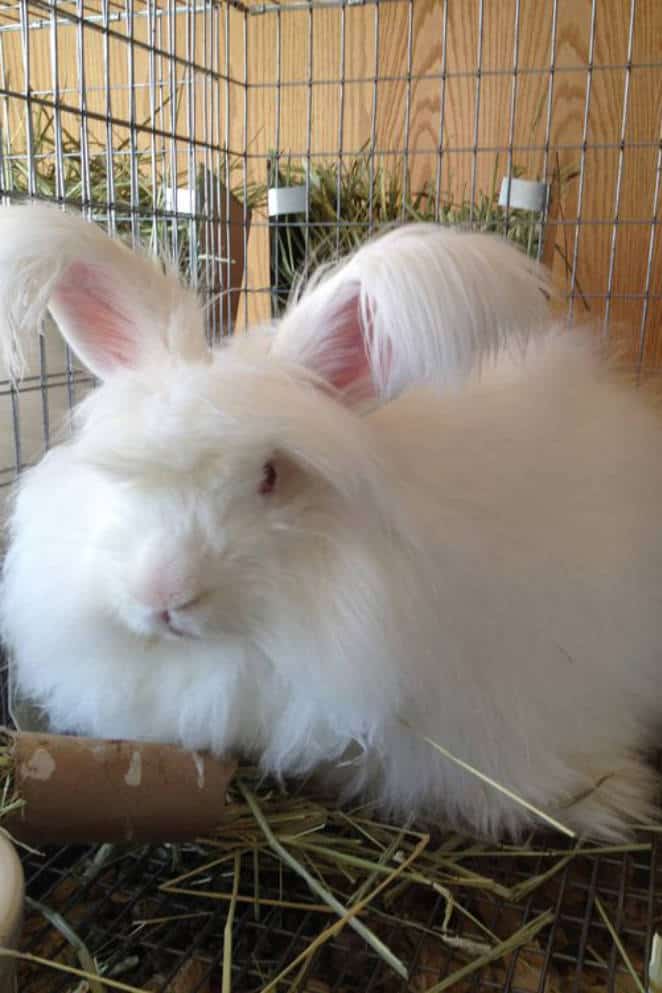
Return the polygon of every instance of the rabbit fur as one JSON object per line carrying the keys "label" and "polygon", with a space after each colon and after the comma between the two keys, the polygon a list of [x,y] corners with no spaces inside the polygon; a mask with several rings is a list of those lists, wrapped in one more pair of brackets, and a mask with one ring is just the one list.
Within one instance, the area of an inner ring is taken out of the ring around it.
{"label": "rabbit fur", "polygon": [[431,740],[577,833],[596,838],[625,838],[637,822],[655,817],[658,783],[645,755],[657,744],[662,603],[660,412],[656,400],[613,373],[589,334],[556,325],[549,308],[549,282],[544,270],[502,239],[423,224],[404,225],[372,239],[342,263],[325,268],[298,290],[282,319],[207,347],[202,302],[168,268],[122,244],[82,217],[42,204],[0,208],[0,343],[7,371],[19,381],[42,318],[48,310],[72,350],[101,382],[73,411],[69,433],[17,481],[0,596],[0,622],[19,688],[45,711],[53,729],[94,736],[144,738],[253,759],[269,774],[301,776],[320,771],[346,798],[369,798],[388,816],[416,815],[488,837],[513,838],[543,824],[539,816],[433,749]]}

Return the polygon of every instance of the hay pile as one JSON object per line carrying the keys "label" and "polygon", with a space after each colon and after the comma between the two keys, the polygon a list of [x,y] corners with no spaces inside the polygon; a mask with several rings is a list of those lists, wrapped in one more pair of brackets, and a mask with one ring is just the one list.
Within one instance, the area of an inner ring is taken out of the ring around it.
{"label": "hay pile", "polygon": [[[274,315],[281,312],[300,273],[353,252],[373,231],[401,222],[432,222],[502,235],[534,259],[540,256],[544,236],[543,217],[539,212],[499,206],[499,196],[503,162],[495,155],[490,189],[478,190],[473,201],[465,190],[460,193],[444,190],[436,179],[430,179],[415,190],[408,172],[365,150],[358,155],[330,161],[306,160],[299,162],[272,153],[268,165],[269,185],[273,187],[305,186],[308,196],[307,214],[272,221],[271,258],[272,307]],[[560,203],[567,187],[578,175],[576,167],[561,169],[557,163],[553,184],[556,200]],[[553,248],[561,256],[568,275],[571,267],[561,244]],[[511,172],[514,178],[523,177],[524,171],[516,165]],[[258,196],[262,203],[262,190]]]}
{"label": "hay pile", "polygon": [[662,888],[655,886],[654,831],[629,845],[580,845],[555,834],[530,840],[520,848],[482,844],[449,832],[432,837],[411,827],[386,824],[373,817],[368,808],[342,811],[323,797],[260,782],[251,768],[242,768],[233,786],[224,823],[214,835],[191,844],[77,849],[26,855],[30,896],[20,968],[21,993],[104,993],[113,989],[133,993],[237,993],[278,991],[364,993],[371,977],[371,989],[431,993],[500,990],[599,993],[649,993],[644,981],[653,921],[662,918]]}

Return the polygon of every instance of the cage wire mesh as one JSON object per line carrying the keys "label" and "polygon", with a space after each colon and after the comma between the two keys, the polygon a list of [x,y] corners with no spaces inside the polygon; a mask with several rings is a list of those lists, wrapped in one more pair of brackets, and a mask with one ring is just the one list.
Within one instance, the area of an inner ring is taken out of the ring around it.
{"label": "cage wire mesh", "polygon": [[[4,203],[36,196],[68,205],[130,240],[169,254],[206,297],[210,340],[278,313],[297,274],[357,243],[384,223],[419,218],[501,232],[552,268],[572,320],[590,318],[600,333],[619,337],[633,366],[643,375],[659,372],[661,349],[662,16],[657,0],[415,2],[411,0],[179,3],[174,0],[0,0],[0,198]],[[23,951],[75,966],[91,961],[109,980],[135,988],[181,993],[261,990],[297,961],[276,986],[317,992],[378,990],[647,991],[652,936],[662,920],[662,900],[655,831],[631,844],[572,857],[556,836],[517,854],[443,836],[361,912],[383,945],[371,946],[347,926],[311,950],[311,944],[337,918],[314,903],[307,885],[270,849],[257,825],[240,808],[220,839],[199,845],[109,850],[69,848],[24,856],[30,895]],[[324,831],[326,854],[298,847],[300,858],[342,901],[357,901],[415,849],[416,837],[314,805],[283,809],[278,792],[260,797],[288,842]],[[66,411],[94,384],[54,334],[47,334],[20,391],[2,382],[0,482],[8,485],[60,435]],[[98,983],[26,964],[19,975],[21,991],[103,989]],[[384,946],[407,966],[406,980],[384,959]],[[367,840],[371,853],[366,865],[358,844]],[[186,884],[165,885],[189,872]]]}

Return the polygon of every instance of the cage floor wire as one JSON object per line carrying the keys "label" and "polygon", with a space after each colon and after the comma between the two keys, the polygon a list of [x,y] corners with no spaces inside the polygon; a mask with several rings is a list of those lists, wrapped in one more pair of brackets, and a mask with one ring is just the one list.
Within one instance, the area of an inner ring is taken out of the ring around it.
{"label": "cage floor wire", "polygon": [[[588,845],[586,854],[573,853],[573,843],[554,832],[527,839],[523,850],[482,844],[440,831],[401,876],[370,903],[360,919],[407,969],[406,980],[349,926],[329,935],[338,918],[267,844],[260,826],[233,789],[225,825],[211,838],[183,845],[55,846],[40,852],[21,851],[28,893],[21,953],[52,963],[19,962],[19,993],[96,993],[94,982],[51,967],[53,962],[72,970],[90,968],[116,985],[97,988],[154,993],[253,993],[274,989],[314,993],[368,993],[378,991],[501,993],[657,993],[647,980],[654,934],[662,929],[662,864],[659,832],[643,830],[626,845]],[[272,784],[257,784],[248,768],[242,772],[275,836],[349,908],[399,868],[420,842],[420,836],[374,822],[366,810],[347,816],[301,789],[287,794]],[[0,719],[9,725],[5,677],[0,682]],[[323,934],[326,938],[311,955],[311,947]]]}
{"label": "cage floor wire", "polygon": [[[29,904],[23,951],[80,967],[79,957],[66,939],[43,915],[60,914],[83,942],[104,975],[135,989],[165,993],[217,993],[228,988],[240,993],[270,989],[297,989],[315,993],[349,993],[388,990],[533,993],[620,993],[642,989],[654,930],[662,921],[662,881],[657,841],[643,836],[630,850],[604,848],[601,854],[567,857],[555,838],[528,855],[493,854],[462,839],[442,835],[430,847],[430,859],[411,869],[429,878],[434,857],[443,861],[436,888],[422,881],[386,890],[360,918],[407,967],[409,979],[403,979],[348,926],[325,941],[313,955],[307,954],[312,942],[337,919],[313,902],[305,883],[259,847],[259,836],[243,825],[236,834],[230,824],[215,844],[102,850],[83,848],[53,850],[44,858],[26,856]],[[364,875],[351,864],[357,832],[337,824],[332,829],[338,851],[348,856],[337,872],[317,856],[326,881],[338,893],[356,888]],[[21,993],[68,993],[83,989],[74,978],[24,963],[19,977]],[[514,952],[500,944],[516,935]],[[240,898],[233,904],[231,894],[236,883]],[[235,866],[233,849],[244,851]],[[223,961],[232,963],[224,981]],[[449,892],[461,909],[449,903]],[[314,849],[314,833],[306,836]]]}

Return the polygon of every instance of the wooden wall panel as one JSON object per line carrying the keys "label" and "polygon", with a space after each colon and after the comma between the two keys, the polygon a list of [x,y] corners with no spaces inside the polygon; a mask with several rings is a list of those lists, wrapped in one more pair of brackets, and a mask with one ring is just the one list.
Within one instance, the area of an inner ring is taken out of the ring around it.
{"label": "wooden wall panel", "polygon": [[[560,285],[568,286],[577,230],[579,234],[577,278],[592,320],[602,323],[613,255],[611,318],[613,329],[630,343],[632,358],[638,352],[644,289],[648,264],[662,106],[662,6],[655,0],[637,2],[623,157],[619,151],[628,51],[630,5],[622,0],[601,0],[597,5],[586,150],[582,144],[587,88],[591,15],[591,0],[558,0],[547,179],[557,169],[584,168],[581,226],[576,227],[579,181],[567,184],[556,212],[554,269]],[[438,0],[417,0],[412,4],[383,4],[378,20],[378,59],[375,55],[375,9],[370,5],[345,12],[345,78],[369,80],[378,66],[376,129],[378,150],[408,149],[413,186],[442,172],[442,188],[459,197],[471,188],[473,152],[474,133],[477,87],[479,0],[448,3],[447,58],[442,155],[438,154],[442,86],[437,77],[441,71],[443,6]],[[303,84],[280,89],[280,149],[316,153],[338,149],[339,86],[313,87],[311,148],[307,142],[308,29],[313,24],[312,80],[339,79],[342,18],[335,10],[262,15],[248,18],[248,79],[264,84],[276,82],[277,20],[280,24],[282,82]],[[514,56],[515,0],[484,0],[476,173],[477,189],[490,189],[497,149],[508,145],[513,82],[511,70]],[[521,0],[517,83],[513,162],[532,178],[542,177],[544,152],[521,147],[545,143],[553,4]],[[346,83],[342,147],[346,153],[355,152],[369,140],[375,88],[368,82]],[[249,89],[249,132],[256,153],[265,155],[275,140],[277,98],[273,87]],[[662,322],[660,300],[651,300],[648,312],[646,364],[658,366],[662,360]],[[267,234],[256,229],[252,246],[252,277],[261,285],[267,285]],[[658,233],[649,290],[654,296],[662,293],[662,264]],[[410,18],[412,43],[409,134],[404,134]],[[619,225],[613,238],[619,168],[620,179]],[[237,145],[244,139],[237,121],[232,123]],[[508,156],[499,152],[499,170],[504,170]],[[576,313],[586,312],[579,296]],[[253,171],[264,164],[254,160]]]}
{"label": "wooden wall panel", "polygon": [[[222,70],[228,29],[230,82],[206,83],[201,75],[194,78],[196,134],[202,136],[205,105],[214,104],[207,137],[249,154],[246,163],[248,180],[265,181],[267,153],[278,143],[281,151],[299,154],[355,153],[370,140],[374,93],[377,152],[407,152],[414,187],[441,171],[442,188],[459,197],[471,190],[477,85],[481,85],[475,174],[478,189],[490,189],[497,151],[508,144],[511,114],[515,0],[484,0],[480,83],[477,76],[480,0],[448,0],[447,55],[443,134],[440,151],[442,0],[418,0],[375,5],[294,10],[250,16],[221,6],[218,17],[219,66]],[[637,353],[651,237],[662,108],[662,4],[657,0],[637,0],[624,153],[619,148],[625,86],[630,10],[629,0],[598,0],[586,150],[581,149],[585,107],[592,3],[588,0],[558,0],[554,79],[547,178],[558,168],[584,167],[580,228],[576,224],[579,183],[569,184],[555,210],[555,272],[561,285],[568,283],[563,254],[572,261],[577,229],[579,233],[577,278],[594,320],[603,318],[613,252],[611,317],[615,328]],[[518,67],[513,160],[531,179],[542,176],[544,153],[525,147],[545,143],[553,0],[520,0]],[[250,292],[268,287],[268,240],[265,220],[257,218],[250,235],[247,295],[239,314],[253,320],[268,314],[268,295]],[[31,42],[33,90],[49,89],[50,69],[47,32],[34,32]],[[126,117],[127,45],[118,40],[110,53],[115,107]],[[650,300],[645,361],[650,367],[662,365],[662,307],[659,299]],[[89,40],[87,76],[91,107],[104,108],[99,41]],[[75,30],[60,29],[60,61],[70,83],[75,89]],[[3,38],[5,68],[15,80],[23,79],[18,35]],[[662,251],[659,232],[654,234],[650,292],[662,296]],[[145,53],[136,52],[135,77],[145,84],[149,66]],[[149,106],[144,86],[137,93],[136,119],[148,116]],[[199,21],[194,48],[198,61],[209,61]],[[178,18],[178,52],[183,55],[186,22]],[[185,100],[176,123],[178,133],[187,134]],[[613,240],[618,175],[620,179],[619,225]],[[345,87],[339,87],[343,24]],[[505,170],[506,154],[499,152],[499,173]],[[408,130],[404,122],[407,94],[410,108]],[[136,30],[145,33],[145,20],[137,19]],[[407,83],[411,37],[411,80]],[[401,169],[402,156],[392,156]]]}

